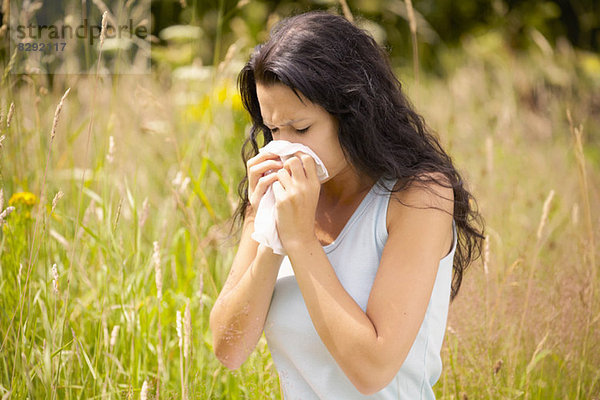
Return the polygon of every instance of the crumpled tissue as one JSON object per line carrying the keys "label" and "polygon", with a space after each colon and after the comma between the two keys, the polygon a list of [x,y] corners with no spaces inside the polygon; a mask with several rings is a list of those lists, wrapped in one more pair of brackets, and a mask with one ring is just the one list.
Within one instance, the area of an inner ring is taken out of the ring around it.
{"label": "crumpled tissue", "polygon": [[[261,200],[258,207],[254,223],[254,231],[251,236],[252,239],[269,247],[277,254],[282,255],[286,254],[280,241],[276,226],[277,211],[275,205],[275,197],[271,184],[266,191]],[[329,176],[324,164],[314,152],[308,147],[299,143],[293,143],[283,140],[273,140],[259,150],[259,153],[270,153],[279,155],[282,162],[294,156],[295,152],[302,152],[312,156],[316,163],[318,177],[321,182],[328,178]]]}

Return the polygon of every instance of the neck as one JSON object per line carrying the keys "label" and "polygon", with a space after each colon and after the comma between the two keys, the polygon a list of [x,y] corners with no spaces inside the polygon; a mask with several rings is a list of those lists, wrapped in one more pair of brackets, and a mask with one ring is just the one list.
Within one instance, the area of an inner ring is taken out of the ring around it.
{"label": "neck", "polygon": [[374,180],[365,175],[361,175],[355,170],[349,166],[334,177],[322,184],[320,194],[320,200],[327,204],[335,205],[338,204],[351,203],[361,194],[371,189],[375,182]]}

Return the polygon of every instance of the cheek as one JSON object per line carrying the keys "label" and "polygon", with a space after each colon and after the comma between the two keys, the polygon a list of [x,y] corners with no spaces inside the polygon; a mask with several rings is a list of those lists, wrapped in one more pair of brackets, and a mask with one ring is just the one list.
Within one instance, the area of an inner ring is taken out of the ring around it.
{"label": "cheek", "polygon": [[346,164],[345,157],[344,159],[343,154],[331,151],[330,152],[326,152],[322,154],[317,154],[325,166],[330,176],[331,175],[336,175],[339,171],[343,170]]}
{"label": "cheek", "polygon": [[307,146],[313,150],[313,151],[324,165],[328,172],[329,173],[331,174],[332,169],[336,169],[334,164],[336,163],[332,162],[331,155],[326,149],[317,149],[311,147],[311,146]]}
{"label": "cheek", "polygon": [[320,135],[311,137],[308,141],[311,143],[304,143],[314,151],[323,163],[329,174],[330,175],[334,175],[343,169],[346,165],[346,161],[337,136],[337,127],[332,123],[319,128]]}
{"label": "cheek", "polygon": [[[321,158],[330,174],[338,172],[345,168],[347,163],[342,149],[336,137],[332,137],[328,142],[326,147],[326,151],[322,153],[323,158]],[[322,154],[318,154],[320,158]]]}

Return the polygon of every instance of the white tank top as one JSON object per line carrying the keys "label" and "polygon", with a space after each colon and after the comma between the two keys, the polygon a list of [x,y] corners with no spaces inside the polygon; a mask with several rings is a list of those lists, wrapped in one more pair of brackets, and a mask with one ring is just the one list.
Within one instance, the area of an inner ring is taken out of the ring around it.
{"label": "white tank top", "polygon": [[[264,328],[267,343],[279,375],[280,382],[285,400],[390,399],[435,399],[432,387],[440,377],[442,366],[440,354],[446,326],[451,286],[453,260],[457,242],[456,226],[453,220],[453,246],[449,254],[440,260],[436,279],[424,319],[416,338],[399,372],[387,386],[373,395],[365,396],[358,391],[346,376],[321,340],[312,322],[296,280],[288,256],[283,258]],[[364,312],[388,235],[386,227],[386,216],[390,195],[375,184],[358,207],[334,242],[323,248],[342,285]],[[385,182],[389,188],[397,181],[382,179],[378,182]]]}

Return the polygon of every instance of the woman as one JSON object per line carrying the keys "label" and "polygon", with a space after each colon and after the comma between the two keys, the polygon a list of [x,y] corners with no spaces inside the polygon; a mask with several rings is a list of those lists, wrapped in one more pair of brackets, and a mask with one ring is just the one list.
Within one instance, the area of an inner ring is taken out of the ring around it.
{"label": "woman", "polygon": [[[471,207],[472,198],[449,158],[406,99],[383,51],[369,35],[341,17],[321,12],[312,12],[285,19],[272,31],[269,41],[257,47],[238,77],[244,105],[254,122],[242,152],[248,173],[240,185],[241,202],[236,214],[243,224],[240,244],[228,277],[211,313],[210,321],[216,357],[231,370],[239,367],[253,350],[263,331],[279,374],[285,399],[434,399],[432,387],[441,374],[441,350],[449,303],[458,293],[464,269],[480,254],[482,230],[472,224],[482,219]],[[281,256],[251,240],[257,206],[270,184],[275,195],[278,234],[287,256]],[[314,158],[299,152],[283,164],[275,154],[258,154],[257,136],[263,134],[265,144],[275,139],[305,144],[323,161],[330,178],[319,183]]]}

